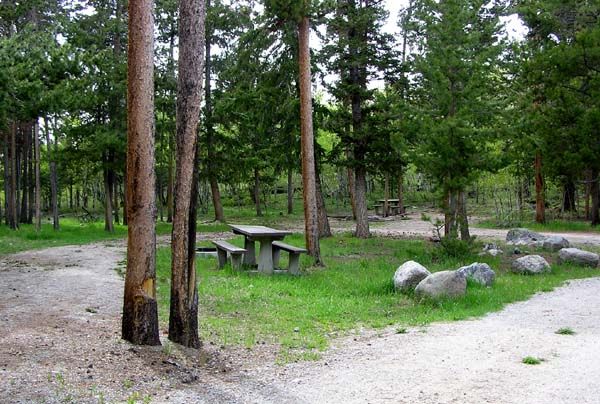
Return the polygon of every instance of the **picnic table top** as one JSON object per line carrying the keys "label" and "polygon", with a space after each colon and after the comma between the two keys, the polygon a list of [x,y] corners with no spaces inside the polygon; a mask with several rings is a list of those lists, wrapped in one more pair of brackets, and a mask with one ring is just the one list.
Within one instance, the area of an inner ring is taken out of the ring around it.
{"label": "picnic table top", "polygon": [[[386,200],[389,202],[393,203],[397,203],[401,200],[397,199],[390,199],[392,198]],[[385,199],[382,199],[378,200],[378,202],[384,203],[385,201]]]}
{"label": "picnic table top", "polygon": [[230,225],[234,233],[240,234],[251,237],[280,237],[292,234],[292,232],[290,231],[273,229],[265,226],[245,225]]}

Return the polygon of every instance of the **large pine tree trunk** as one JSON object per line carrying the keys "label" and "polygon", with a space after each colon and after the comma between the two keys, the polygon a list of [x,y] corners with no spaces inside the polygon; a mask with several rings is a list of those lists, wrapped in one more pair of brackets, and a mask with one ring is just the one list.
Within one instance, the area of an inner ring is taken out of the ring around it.
{"label": "large pine tree trunk", "polygon": [[189,236],[195,229],[195,205],[197,197],[197,185],[195,179],[195,165],[197,153],[197,132],[200,110],[205,43],[205,2],[201,0],[180,0],[179,5],[179,74],[177,104],[177,157],[175,187],[175,196],[172,239],[172,267],[171,302],[169,324],[169,339],[186,346],[196,348],[200,346],[197,327],[198,307],[198,296],[194,256],[195,248],[195,236]]}
{"label": "large pine tree trunk", "polygon": [[40,157],[39,126],[37,119],[36,119],[34,126],[34,152],[35,160],[34,164],[35,176],[35,227],[37,233],[41,230],[41,188],[40,165],[41,160]]}
{"label": "large pine tree trunk", "polygon": [[544,186],[542,170],[542,156],[540,151],[537,151],[535,157],[535,178],[536,200],[536,222],[543,224],[546,222],[545,215],[545,207]]}
{"label": "large pine tree trunk", "polygon": [[[348,187],[349,196],[352,212],[352,217],[355,221],[357,217],[355,191],[356,190],[355,183],[355,175],[354,171],[351,167],[347,167]],[[346,159],[352,159],[352,153],[347,150],[346,153]]]}
{"label": "large pine tree trunk", "polygon": [[366,196],[367,189],[366,176],[366,169],[362,166],[357,166],[355,169],[355,191],[356,221],[356,237],[361,238],[368,238],[370,234],[368,219]]}
{"label": "large pine tree trunk", "polygon": [[156,274],[155,191],[154,120],[153,39],[153,0],[129,0],[128,92],[127,188],[128,227],[127,258],[122,326],[122,337],[135,344],[152,345],[160,345],[156,293]]}
{"label": "large pine tree trunk", "polygon": [[314,144],[312,98],[312,81],[310,61],[310,22],[308,17],[304,16],[299,24],[299,68],[300,78],[299,82],[300,90],[301,147],[302,155],[302,174],[306,248],[317,264],[321,263],[319,236],[319,228],[316,183]]}

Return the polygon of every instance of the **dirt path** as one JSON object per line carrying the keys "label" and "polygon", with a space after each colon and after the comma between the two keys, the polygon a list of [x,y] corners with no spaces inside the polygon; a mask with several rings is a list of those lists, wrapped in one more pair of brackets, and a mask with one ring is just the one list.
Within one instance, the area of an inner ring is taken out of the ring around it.
{"label": "dirt path", "polygon": [[[167,343],[164,347],[134,347],[119,339],[123,281],[115,270],[125,258],[125,244],[119,241],[85,246],[69,246],[22,253],[0,258],[0,402],[22,403],[41,402],[121,402],[148,397],[154,402],[207,403],[386,402],[599,402],[600,396],[600,310],[600,279],[572,282],[569,286],[515,305],[481,320],[433,325],[424,330],[412,329],[406,334],[397,334],[391,329],[378,335],[367,332],[354,339],[337,340],[321,361],[280,367],[273,365],[273,355],[268,349],[251,351],[226,349],[209,345],[199,352],[185,351]],[[376,227],[373,232],[390,236],[429,235],[431,230],[424,221],[412,220],[385,223]],[[536,367],[522,365],[519,360],[526,355],[542,356],[547,361]],[[558,336],[552,332],[567,325],[578,333],[574,336]],[[595,235],[581,241],[600,244]],[[501,231],[492,231],[491,237],[503,236]]]}

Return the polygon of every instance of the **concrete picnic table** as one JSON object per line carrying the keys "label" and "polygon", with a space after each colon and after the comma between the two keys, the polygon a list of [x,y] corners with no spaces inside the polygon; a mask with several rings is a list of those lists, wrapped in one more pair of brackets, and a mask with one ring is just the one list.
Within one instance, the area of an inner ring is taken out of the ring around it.
{"label": "concrete picnic table", "polygon": [[244,235],[245,239],[244,247],[247,251],[244,255],[243,263],[249,265],[256,265],[255,246],[257,240],[260,244],[258,260],[258,271],[268,274],[272,274],[274,270],[272,248],[272,241],[281,240],[286,236],[293,233],[288,231],[273,229],[265,226],[243,225],[230,225],[234,234]]}
{"label": "concrete picnic table", "polygon": [[[387,210],[386,212],[384,208],[383,211],[382,209],[384,216],[388,216],[390,214],[390,210],[394,211],[395,210],[397,214],[401,214],[404,213],[399,211],[399,204],[400,200],[398,199],[387,199]],[[381,204],[382,208],[386,204],[386,200],[385,199],[381,199],[377,201]],[[378,209],[379,205],[375,205],[375,210],[376,214],[378,213]]]}

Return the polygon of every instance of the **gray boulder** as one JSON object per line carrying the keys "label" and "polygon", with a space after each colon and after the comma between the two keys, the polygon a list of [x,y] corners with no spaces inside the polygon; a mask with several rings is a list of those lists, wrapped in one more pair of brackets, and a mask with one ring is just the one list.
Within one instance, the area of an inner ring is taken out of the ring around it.
{"label": "gray boulder", "polygon": [[508,244],[519,245],[531,245],[544,240],[545,238],[544,236],[524,228],[518,228],[509,230],[506,237],[506,241]]}
{"label": "gray boulder", "polygon": [[564,248],[559,251],[558,263],[572,263],[577,265],[593,267],[597,267],[600,260],[599,255],[594,253],[582,250],[575,248]]}
{"label": "gray boulder", "polygon": [[488,254],[492,256],[496,256],[502,254],[503,252],[496,244],[492,243],[485,245],[481,254],[478,255],[484,255]]}
{"label": "gray boulder", "polygon": [[542,247],[547,250],[554,251],[558,251],[561,249],[570,247],[569,241],[565,238],[561,236],[549,236],[545,237],[542,243]]}
{"label": "gray boulder", "polygon": [[544,258],[538,255],[529,255],[516,259],[512,264],[512,272],[517,273],[529,275],[539,274],[552,271],[548,262]]}
{"label": "gray boulder", "polygon": [[407,261],[396,269],[393,280],[395,289],[401,291],[412,291],[423,279],[432,274],[427,269],[420,264],[414,261]]}
{"label": "gray boulder", "polygon": [[477,262],[470,265],[459,268],[457,272],[462,274],[465,278],[470,279],[483,285],[487,287],[492,286],[495,280],[495,273],[488,264],[484,263],[477,263]]}
{"label": "gray boulder", "polygon": [[456,271],[441,271],[430,275],[419,283],[414,291],[418,295],[431,298],[450,297],[459,297],[465,295],[467,286],[466,279],[463,274]]}

